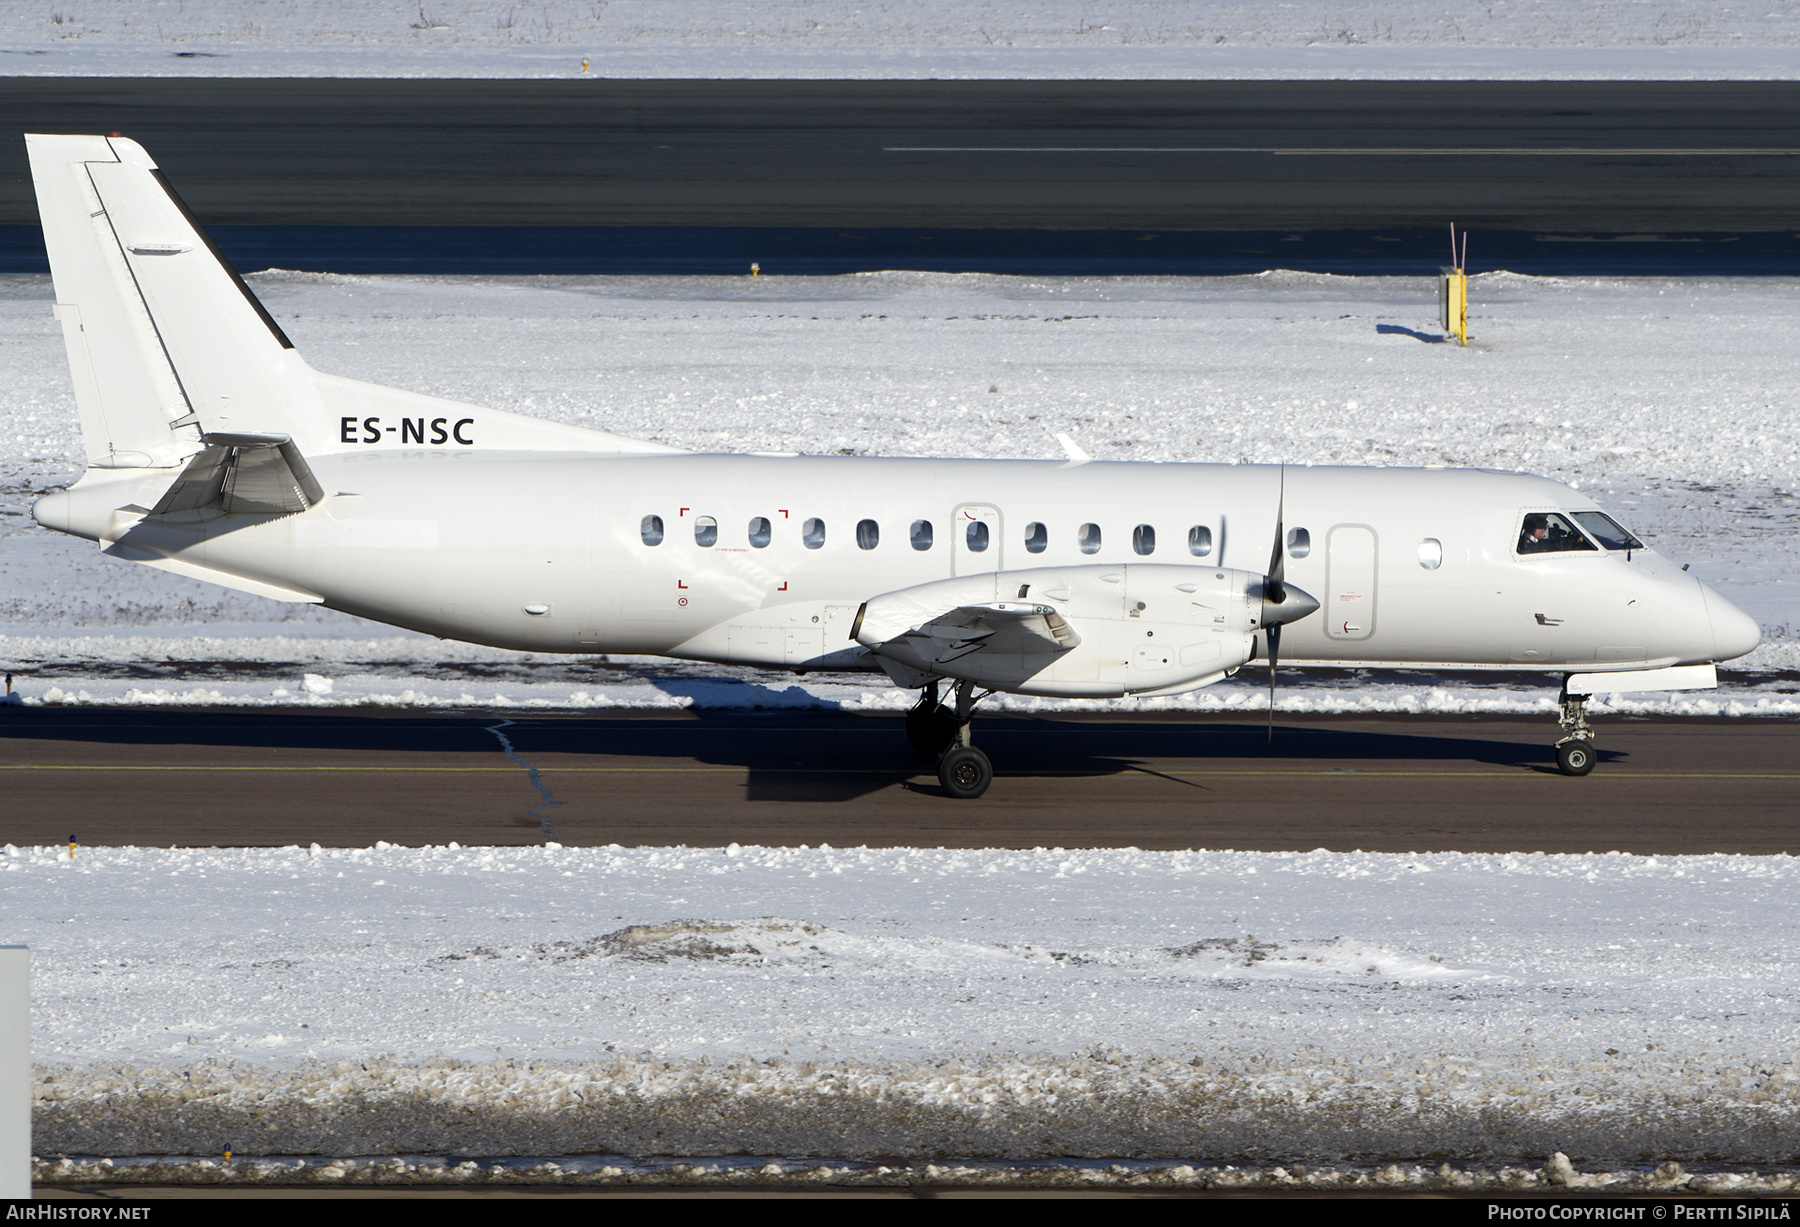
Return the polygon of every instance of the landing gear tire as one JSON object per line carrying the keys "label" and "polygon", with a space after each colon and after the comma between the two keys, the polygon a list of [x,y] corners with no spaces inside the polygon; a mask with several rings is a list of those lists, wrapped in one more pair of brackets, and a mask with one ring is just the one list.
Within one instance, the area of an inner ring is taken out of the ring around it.
{"label": "landing gear tire", "polygon": [[938,756],[944,753],[956,740],[959,727],[954,715],[941,705],[934,705],[929,708],[922,704],[908,711],[905,722],[906,737],[914,750],[923,755]]}
{"label": "landing gear tire", "polygon": [[1556,748],[1557,760],[1559,771],[1566,776],[1578,777],[1590,774],[1595,764],[1595,751],[1591,742],[1580,738],[1560,743]]}
{"label": "landing gear tire", "polygon": [[953,797],[969,799],[980,797],[990,785],[993,777],[993,769],[987,756],[979,749],[972,746],[958,746],[947,751],[940,760],[938,774],[941,786]]}

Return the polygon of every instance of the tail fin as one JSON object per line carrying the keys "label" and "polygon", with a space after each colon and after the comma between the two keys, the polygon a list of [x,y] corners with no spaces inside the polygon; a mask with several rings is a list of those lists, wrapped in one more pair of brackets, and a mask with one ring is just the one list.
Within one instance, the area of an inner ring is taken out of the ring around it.
{"label": "tail fin", "polygon": [[[275,321],[206,235],[141,146],[129,139],[86,135],[26,135],[31,166],[91,470],[174,469],[202,451],[210,437],[287,438],[301,454],[366,451],[426,442],[426,422],[432,422],[431,443],[500,450],[554,450],[619,454],[669,452],[675,448],[318,373],[306,365]],[[240,478],[258,465],[274,464],[257,446],[233,460]],[[220,464],[209,460],[200,467],[215,476]]]}
{"label": "tail fin", "polygon": [[27,135],[27,144],[90,466],[101,468],[173,467],[200,449],[203,433],[269,429],[271,410],[282,417],[286,368],[302,367],[291,343],[205,235],[143,148],[120,137]]}

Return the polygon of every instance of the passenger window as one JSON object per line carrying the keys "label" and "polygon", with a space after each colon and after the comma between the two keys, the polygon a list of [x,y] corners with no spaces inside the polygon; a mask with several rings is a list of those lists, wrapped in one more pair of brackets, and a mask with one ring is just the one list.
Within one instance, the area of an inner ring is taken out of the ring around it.
{"label": "passenger window", "polygon": [[917,551],[926,551],[933,547],[933,531],[932,524],[925,520],[917,520],[912,523],[910,530],[910,539],[912,548]]}
{"label": "passenger window", "polygon": [[712,517],[699,517],[695,522],[694,530],[696,544],[703,548],[710,548],[716,545],[718,534],[717,521]]}
{"label": "passenger window", "polygon": [[804,522],[802,540],[805,547],[809,549],[819,549],[825,544],[825,525],[823,519],[816,518],[809,518]]}
{"label": "passenger window", "polygon": [[1078,531],[1078,544],[1080,551],[1084,554],[1095,554],[1101,549],[1102,537],[1100,527],[1093,523],[1084,523]]}
{"label": "passenger window", "polygon": [[1418,558],[1419,564],[1423,569],[1430,570],[1438,569],[1441,565],[1443,560],[1443,550],[1440,540],[1432,538],[1427,538],[1421,541],[1418,550]]}
{"label": "passenger window", "polygon": [[972,521],[967,525],[966,534],[967,548],[972,552],[984,552],[989,546],[989,529],[987,523],[980,521]]}
{"label": "passenger window", "polygon": [[1188,547],[1191,555],[1202,557],[1209,555],[1213,544],[1212,531],[1209,526],[1196,526],[1191,528],[1188,537]]}
{"label": "passenger window", "polygon": [[1025,535],[1025,547],[1028,552],[1035,554],[1044,552],[1047,547],[1047,528],[1042,522],[1032,522],[1026,526]]}
{"label": "passenger window", "polygon": [[1155,530],[1153,526],[1145,525],[1138,525],[1133,531],[1133,548],[1135,553],[1139,555],[1149,555],[1154,553],[1156,542]]}
{"label": "passenger window", "polygon": [[755,517],[750,520],[748,536],[749,544],[754,548],[765,548],[770,544],[772,537],[772,529],[771,522],[765,517]]}
{"label": "passenger window", "polygon": [[1289,556],[1296,559],[1305,558],[1310,554],[1310,532],[1304,528],[1294,528],[1287,533],[1287,548]]}
{"label": "passenger window", "polygon": [[1599,512],[1574,512],[1574,519],[1594,537],[1606,550],[1633,550],[1646,548],[1640,540],[1619,525],[1611,517]]}
{"label": "passenger window", "polygon": [[869,519],[859,521],[856,531],[856,541],[859,548],[865,550],[871,550],[877,547],[879,540],[879,528],[876,521]]}
{"label": "passenger window", "polygon": [[1591,543],[1562,515],[1555,513],[1531,513],[1524,516],[1516,549],[1520,555],[1562,552],[1595,551],[1596,547]]}
{"label": "passenger window", "polygon": [[642,518],[640,529],[642,541],[647,546],[658,546],[664,538],[664,531],[663,522],[660,516],[652,515],[647,515]]}

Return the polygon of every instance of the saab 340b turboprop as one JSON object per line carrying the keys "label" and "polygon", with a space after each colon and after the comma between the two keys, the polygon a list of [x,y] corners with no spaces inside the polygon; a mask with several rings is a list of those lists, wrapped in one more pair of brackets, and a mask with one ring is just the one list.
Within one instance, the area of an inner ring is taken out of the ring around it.
{"label": "saab 340b turboprop", "polygon": [[109,555],[281,600],[307,602],[447,638],[533,652],[636,653],[799,670],[877,670],[921,695],[906,730],[953,796],[980,796],[993,773],[968,731],[975,702],[993,692],[1082,697],[1174,695],[1216,682],[1255,658],[1337,666],[1534,670],[1565,674],[1559,766],[1579,776],[1595,761],[1584,701],[1592,693],[1716,685],[1715,663],[1750,652],[1760,637],[1752,619],[1636,539],[1582,493],[1537,476],[1470,470],[1091,463],[1071,446],[1068,462],[706,455],[317,373],[224,260],[139,144],[113,136],[26,137],[89,464],[79,482],[34,504],[39,524],[98,542]]}

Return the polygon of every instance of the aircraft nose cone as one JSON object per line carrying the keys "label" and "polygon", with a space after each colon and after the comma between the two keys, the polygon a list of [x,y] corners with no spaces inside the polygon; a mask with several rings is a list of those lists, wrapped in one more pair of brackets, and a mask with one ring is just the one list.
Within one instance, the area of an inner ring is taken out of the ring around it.
{"label": "aircraft nose cone", "polygon": [[1760,627],[1752,618],[1716,592],[1702,585],[1714,639],[1715,660],[1723,661],[1742,656],[1753,650],[1761,641]]}
{"label": "aircraft nose cone", "polygon": [[1284,600],[1276,604],[1264,598],[1262,620],[1265,625],[1283,624],[1299,620],[1320,608],[1320,602],[1305,591],[1290,583],[1285,585]]}

